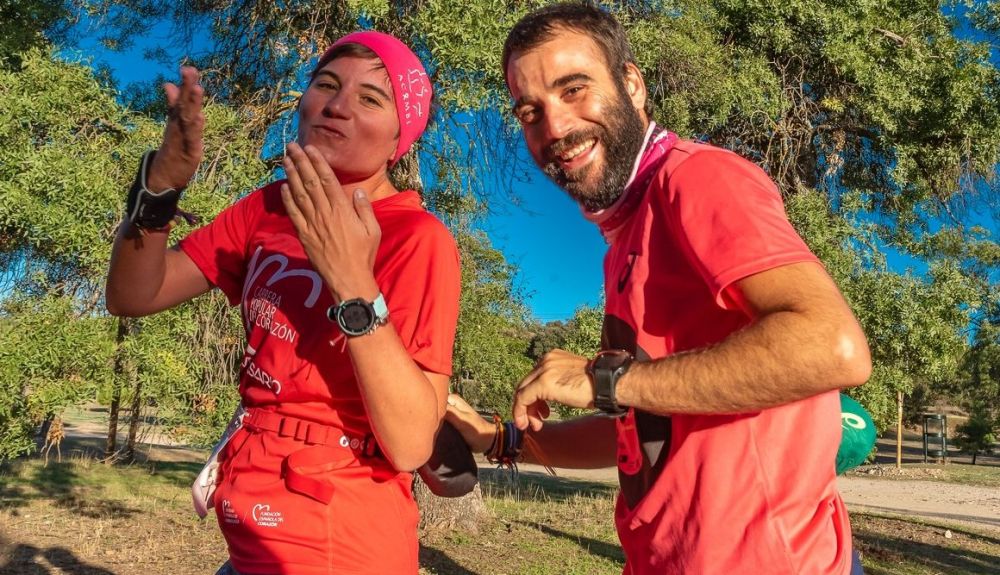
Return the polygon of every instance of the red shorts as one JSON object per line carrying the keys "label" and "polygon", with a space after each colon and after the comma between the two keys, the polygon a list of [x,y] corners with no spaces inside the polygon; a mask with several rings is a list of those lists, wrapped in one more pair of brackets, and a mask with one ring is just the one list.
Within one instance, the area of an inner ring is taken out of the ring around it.
{"label": "red shorts", "polygon": [[309,445],[300,440],[249,426],[239,430],[220,455],[220,478],[214,497],[215,508],[220,527],[227,542],[232,564],[241,574],[414,574],[418,571],[417,509],[411,490],[412,475],[394,470],[383,458],[360,457],[350,449],[350,439],[323,445]]}

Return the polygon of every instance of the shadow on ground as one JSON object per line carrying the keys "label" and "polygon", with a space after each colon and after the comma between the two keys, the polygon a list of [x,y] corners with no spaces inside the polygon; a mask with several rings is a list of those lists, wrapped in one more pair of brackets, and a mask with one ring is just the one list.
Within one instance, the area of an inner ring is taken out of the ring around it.
{"label": "shadow on ground", "polygon": [[445,553],[435,548],[421,544],[419,554],[419,563],[421,567],[431,569],[435,573],[439,575],[478,575],[477,573],[466,568],[460,565],[453,560]]}
{"label": "shadow on ground", "polygon": [[491,494],[513,493],[522,499],[561,502],[571,498],[580,497],[610,498],[617,494],[618,488],[615,484],[554,476],[536,472],[518,472],[516,482],[508,469],[479,468],[479,477],[485,491]]}
{"label": "shadow on ground", "polygon": [[[884,564],[892,564],[905,556],[907,563],[919,563],[938,573],[953,573],[957,572],[988,575],[996,575],[1000,570],[1000,558],[992,554],[972,551],[965,546],[959,548],[916,540],[908,533],[902,531],[896,536],[854,533],[854,543],[864,558],[868,557],[877,559]],[[955,534],[973,540],[995,545],[1000,543],[997,539],[968,531],[950,529]],[[897,572],[866,565],[865,569],[866,575],[890,575]]]}
{"label": "shadow on ground", "polygon": [[13,546],[0,538],[0,575],[53,575],[57,574],[74,575],[116,575],[112,571],[86,564],[79,559],[68,549],[61,547],[38,548],[34,546],[23,544]]}
{"label": "shadow on ground", "polygon": [[543,524],[535,522],[519,522],[523,525],[536,529],[549,536],[572,541],[576,543],[590,554],[624,564],[625,558],[622,548],[619,545],[615,545],[591,538],[583,537],[558,530]]}
{"label": "shadow on ground", "polygon": [[[89,518],[126,518],[138,513],[138,510],[127,506],[118,501],[98,497],[96,489],[79,476],[71,462],[59,462],[49,461],[48,465],[39,465],[20,482],[10,482],[0,486],[0,505],[15,515],[33,500],[49,500],[56,506]],[[4,474],[18,475],[15,468],[24,464],[26,460],[19,460],[4,465]]]}

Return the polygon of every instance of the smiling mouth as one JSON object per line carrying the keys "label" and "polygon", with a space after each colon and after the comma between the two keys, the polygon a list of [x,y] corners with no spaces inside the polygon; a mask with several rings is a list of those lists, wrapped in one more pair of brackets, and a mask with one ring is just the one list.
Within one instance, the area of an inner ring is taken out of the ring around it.
{"label": "smiling mouth", "polygon": [[555,157],[564,165],[572,162],[573,160],[591,150],[597,143],[597,138],[590,138],[572,147],[555,154]]}

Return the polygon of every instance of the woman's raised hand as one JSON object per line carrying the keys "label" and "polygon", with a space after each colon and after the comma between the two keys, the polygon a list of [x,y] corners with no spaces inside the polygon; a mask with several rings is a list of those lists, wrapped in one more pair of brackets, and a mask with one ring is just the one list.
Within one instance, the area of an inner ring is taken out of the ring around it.
{"label": "woman's raised hand", "polygon": [[181,188],[186,186],[193,177],[203,157],[203,138],[205,119],[203,111],[203,101],[204,91],[199,82],[199,72],[195,67],[183,66],[181,70],[181,86],[166,82],[164,86],[169,111],[163,139],[147,175],[147,184],[150,190],[157,193],[170,188]]}

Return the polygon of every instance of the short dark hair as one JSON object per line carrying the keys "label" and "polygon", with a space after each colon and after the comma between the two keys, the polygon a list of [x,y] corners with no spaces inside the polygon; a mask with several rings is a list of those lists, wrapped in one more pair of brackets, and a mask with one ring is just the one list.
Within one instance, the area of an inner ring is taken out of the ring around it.
{"label": "short dark hair", "polygon": [[[502,53],[503,77],[507,78],[507,69],[510,59],[514,53],[528,51],[550,40],[560,31],[576,31],[591,37],[600,48],[612,77],[617,81],[623,81],[626,63],[637,64],[623,26],[614,16],[590,2],[563,2],[550,5],[529,13],[520,19],[509,32]],[[651,103],[648,98],[644,108],[648,115],[651,111]]]}

